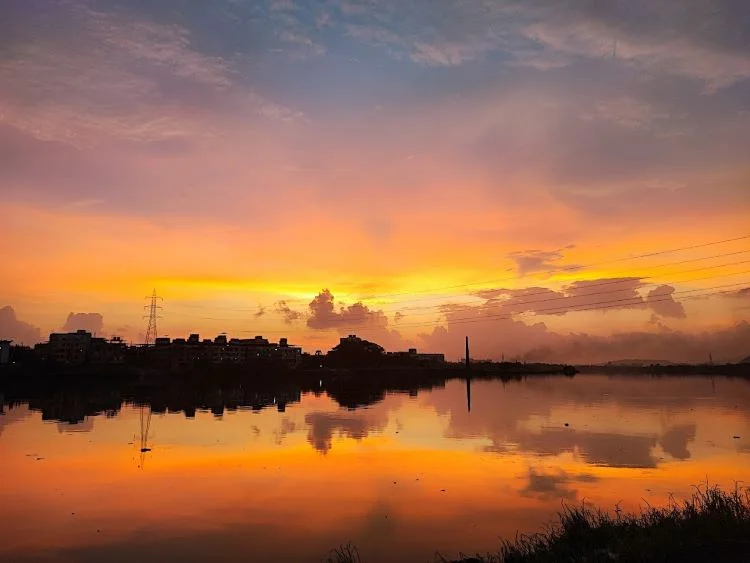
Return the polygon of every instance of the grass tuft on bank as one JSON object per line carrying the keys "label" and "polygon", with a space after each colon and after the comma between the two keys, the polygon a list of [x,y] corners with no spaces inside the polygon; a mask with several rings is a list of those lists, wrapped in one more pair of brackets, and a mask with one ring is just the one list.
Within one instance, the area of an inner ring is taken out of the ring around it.
{"label": "grass tuft on bank", "polygon": [[[672,500],[668,506],[659,508],[648,506],[636,514],[623,514],[617,507],[612,514],[584,504],[564,507],[555,520],[542,532],[530,535],[520,535],[513,541],[503,541],[499,553],[466,557],[455,563],[554,563],[565,562],[608,563],[612,562],[625,563],[669,562],[692,563],[710,561],[736,563],[750,561],[750,489],[737,487],[731,492],[724,491],[717,486],[704,485],[695,489],[691,498],[680,502]],[[333,552],[327,563],[360,563],[359,553],[350,544]],[[448,563],[448,559],[439,559],[444,563]]]}

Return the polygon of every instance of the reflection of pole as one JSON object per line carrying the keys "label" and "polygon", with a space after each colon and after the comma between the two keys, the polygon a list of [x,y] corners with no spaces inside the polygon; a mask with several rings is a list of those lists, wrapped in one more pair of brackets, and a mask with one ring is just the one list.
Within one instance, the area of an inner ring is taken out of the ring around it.
{"label": "reflection of pole", "polygon": [[152,450],[148,446],[148,438],[152,414],[153,413],[149,405],[147,414],[145,405],[140,405],[140,445],[139,462],[140,460],[139,468],[143,469],[145,460],[145,454]]}

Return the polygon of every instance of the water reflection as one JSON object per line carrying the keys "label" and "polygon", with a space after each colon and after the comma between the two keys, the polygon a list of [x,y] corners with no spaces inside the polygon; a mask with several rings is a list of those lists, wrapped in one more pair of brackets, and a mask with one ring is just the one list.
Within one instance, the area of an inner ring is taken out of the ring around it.
{"label": "water reflection", "polygon": [[528,496],[535,496],[543,500],[558,499],[563,499],[571,501],[577,499],[577,490],[571,487],[576,483],[590,483],[597,482],[600,478],[590,473],[570,474],[560,469],[549,473],[540,472],[530,467],[528,473],[528,483],[526,487],[520,491],[521,495]]}
{"label": "water reflection", "polygon": [[0,558],[4,561],[92,561],[235,560],[240,552],[257,560],[296,561],[320,560],[331,547],[352,540],[369,561],[432,561],[436,549],[446,554],[495,549],[498,536],[537,530],[564,501],[588,500],[610,507],[619,502],[628,510],[646,498],[652,505],[689,492],[691,486],[708,478],[727,486],[750,477],[750,385],[747,381],[718,378],[664,378],[590,376],[533,378],[518,382],[482,381],[422,382],[415,387],[327,383],[324,389],[280,388],[251,389],[231,384],[189,389],[177,386],[119,388],[54,386],[42,390],[6,389],[0,424],[0,454],[3,464],[0,494],[5,524],[0,530]]}

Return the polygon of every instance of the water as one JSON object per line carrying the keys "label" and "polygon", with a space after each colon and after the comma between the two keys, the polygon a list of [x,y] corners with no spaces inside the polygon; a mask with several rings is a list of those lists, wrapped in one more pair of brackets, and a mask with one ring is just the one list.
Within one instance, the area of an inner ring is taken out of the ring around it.
{"label": "water", "polygon": [[500,538],[539,530],[564,503],[591,502],[610,509],[619,504],[625,510],[668,502],[670,493],[681,498],[705,480],[732,488],[737,481],[750,482],[750,381],[723,378],[580,375],[572,379],[560,377],[527,379],[521,382],[473,381],[469,413],[466,382],[454,379],[441,388],[410,393],[387,393],[382,400],[366,407],[347,409],[325,394],[304,393],[285,406],[223,410],[220,402],[210,411],[153,414],[130,403],[87,418],[80,398],[60,398],[6,407],[0,419],[0,560],[73,562],[256,561],[322,561],[333,547],[349,542],[356,544],[365,563],[385,561],[433,562],[436,551],[446,556],[497,549]]}

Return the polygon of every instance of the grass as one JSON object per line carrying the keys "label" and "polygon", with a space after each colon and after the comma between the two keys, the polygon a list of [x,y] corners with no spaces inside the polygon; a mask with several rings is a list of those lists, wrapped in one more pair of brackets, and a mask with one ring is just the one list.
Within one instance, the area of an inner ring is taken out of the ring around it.
{"label": "grass", "polygon": [[[671,562],[694,563],[707,561],[736,563],[750,561],[750,490],[737,487],[730,493],[715,486],[695,487],[692,498],[679,502],[672,499],[668,506],[660,508],[648,506],[636,514],[623,514],[617,506],[612,515],[584,504],[563,507],[556,520],[539,533],[519,536],[513,541],[503,541],[499,553],[466,557],[455,563],[602,563],[606,562],[631,563]],[[326,563],[361,563],[359,553],[350,544],[332,552]],[[438,558],[444,563],[449,560]]]}

